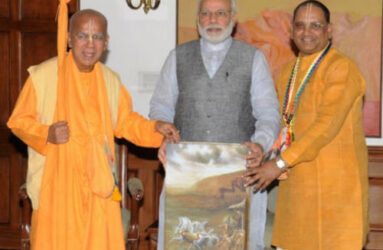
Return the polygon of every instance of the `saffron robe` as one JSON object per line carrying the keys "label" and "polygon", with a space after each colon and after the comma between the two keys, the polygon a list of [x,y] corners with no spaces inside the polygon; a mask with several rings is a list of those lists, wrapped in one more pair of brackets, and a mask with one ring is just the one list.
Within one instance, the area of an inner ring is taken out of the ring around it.
{"label": "saffron robe", "polygon": [[[272,244],[287,250],[360,250],[365,242],[368,231],[368,196],[367,151],[362,124],[362,111],[363,97],[365,90],[365,82],[355,64],[349,59],[334,49],[330,49],[308,82],[299,100],[294,120],[293,131],[295,135],[295,141],[280,155],[292,168],[289,173],[287,180],[280,181],[272,239]],[[277,84],[279,101],[282,107],[285,96],[286,86],[294,64],[295,60],[284,67],[280,74]],[[297,77],[294,95],[308,68],[319,53],[302,58],[301,64]]]}
{"label": "saffron robe", "polygon": [[[49,126],[56,118],[51,117],[55,111],[56,97],[52,98],[52,91],[57,95],[54,79],[57,73],[57,60],[50,60],[30,70],[31,75],[23,87],[14,110],[7,124],[15,134],[31,148],[32,156],[34,150],[44,158],[43,168],[29,165],[27,181],[28,193],[35,194],[31,196],[34,208],[31,237],[32,249],[44,250],[71,249],[92,249],[112,250],[125,249],[119,202],[113,201],[110,196],[114,183],[110,165],[101,163],[109,162],[114,156],[113,136],[122,137],[138,145],[148,147],[159,147],[163,137],[154,131],[154,121],[149,121],[132,111],[132,103],[129,94],[121,84],[116,74],[99,63],[96,64],[93,71],[89,73],[79,72],[73,60],[71,52],[65,57],[65,108],[70,134],[69,142],[59,145],[46,143]],[[63,147],[57,152],[57,147]],[[107,88],[117,89],[112,91]],[[48,81],[51,77],[53,82]]]}

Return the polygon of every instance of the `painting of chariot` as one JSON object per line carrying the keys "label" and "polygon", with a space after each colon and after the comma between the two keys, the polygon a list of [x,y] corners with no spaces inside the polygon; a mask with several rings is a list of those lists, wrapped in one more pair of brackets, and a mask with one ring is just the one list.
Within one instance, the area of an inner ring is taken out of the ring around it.
{"label": "painting of chariot", "polygon": [[241,177],[245,170],[245,161],[243,157],[247,152],[247,148],[240,144],[216,143],[185,143],[168,144],[166,151],[167,157],[165,187],[166,192],[165,207],[165,249],[221,249],[246,249],[246,223],[248,202],[250,190],[243,187],[244,182]]}

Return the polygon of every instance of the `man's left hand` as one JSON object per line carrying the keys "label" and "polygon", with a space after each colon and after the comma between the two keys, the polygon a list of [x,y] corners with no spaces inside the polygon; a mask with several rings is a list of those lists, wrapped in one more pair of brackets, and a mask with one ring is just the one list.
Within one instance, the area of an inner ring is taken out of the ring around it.
{"label": "man's left hand", "polygon": [[155,131],[160,133],[165,137],[164,139],[168,142],[172,143],[176,143],[180,141],[179,132],[173,124],[171,123],[166,122],[162,121],[156,121],[155,126]]}
{"label": "man's left hand", "polygon": [[247,162],[246,167],[249,168],[259,167],[262,162],[263,158],[263,154],[264,152],[263,148],[260,144],[256,143],[249,142],[245,142],[244,145],[248,147],[250,151],[250,153],[244,156],[244,157]]}
{"label": "man's left hand", "polygon": [[254,187],[254,192],[258,191],[259,189],[264,190],[276,179],[282,174],[282,170],[277,167],[275,160],[271,160],[263,164],[262,166],[253,168],[248,168],[248,170],[243,176],[243,178],[246,178],[246,182],[244,186],[247,187],[253,185],[255,182],[256,184]]}

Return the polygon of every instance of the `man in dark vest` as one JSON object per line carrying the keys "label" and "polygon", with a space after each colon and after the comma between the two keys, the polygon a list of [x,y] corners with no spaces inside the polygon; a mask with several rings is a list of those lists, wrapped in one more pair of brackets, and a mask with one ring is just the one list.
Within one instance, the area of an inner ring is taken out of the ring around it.
{"label": "man in dark vest", "polygon": [[[279,107],[273,83],[266,60],[259,50],[243,43],[232,39],[231,34],[237,19],[235,0],[199,0],[197,24],[201,39],[178,46],[169,55],[162,70],[161,75],[150,103],[150,118],[155,119],[174,122],[183,141],[243,143],[248,146],[252,153],[245,157],[248,161],[247,167],[257,167],[261,162],[263,155],[272,145],[278,134],[280,126]],[[257,192],[252,195],[250,204],[248,244],[248,249],[264,249],[263,239],[266,217],[267,192]],[[160,204],[159,236],[158,249],[163,249],[164,239],[164,192],[162,192]],[[163,159],[164,151],[160,150],[159,156]]]}

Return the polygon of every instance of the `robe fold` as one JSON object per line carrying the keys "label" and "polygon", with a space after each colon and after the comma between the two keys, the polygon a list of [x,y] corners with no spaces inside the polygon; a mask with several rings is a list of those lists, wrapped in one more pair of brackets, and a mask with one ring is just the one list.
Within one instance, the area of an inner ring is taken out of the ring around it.
{"label": "robe fold", "polygon": [[[116,74],[98,62],[92,72],[86,73],[78,71],[71,52],[65,57],[63,86],[56,86],[57,72],[57,60],[52,59],[30,69],[30,75],[21,92],[15,108],[7,124],[12,131],[29,146],[30,155],[27,180],[27,188],[34,207],[31,241],[32,249],[41,250],[64,250],[68,249],[95,250],[113,250],[124,249],[124,242],[119,201],[114,201],[110,198],[115,182],[113,177],[114,147],[114,137],[124,138],[140,146],[149,147],[159,147],[163,137],[154,131],[154,121],[149,121],[132,111],[132,103],[129,94],[121,84]],[[49,126],[63,117],[69,122],[70,138],[67,143],[58,145],[46,143]],[[62,113],[58,115],[60,108]]]}

